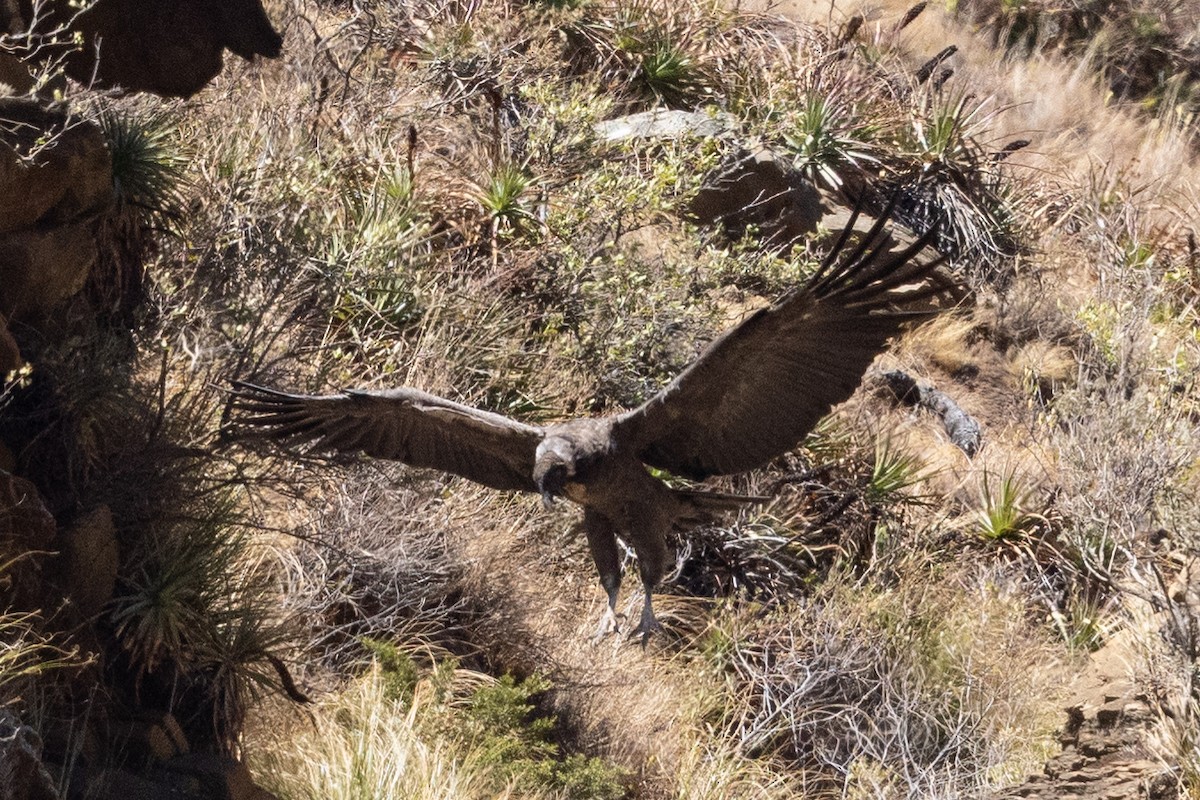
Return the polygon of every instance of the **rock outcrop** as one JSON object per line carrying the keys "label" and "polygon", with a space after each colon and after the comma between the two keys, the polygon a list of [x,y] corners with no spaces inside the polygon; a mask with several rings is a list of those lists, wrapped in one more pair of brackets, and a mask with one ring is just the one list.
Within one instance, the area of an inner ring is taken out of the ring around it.
{"label": "rock outcrop", "polygon": [[1099,800],[1174,800],[1178,796],[1176,778],[1147,750],[1146,733],[1156,720],[1150,701],[1127,676],[1126,654],[1130,647],[1125,635],[1119,634],[1092,656],[1090,667],[1078,678],[1072,702],[1065,708],[1067,719],[1059,735],[1062,751],[1046,763],[1042,773],[1003,793],[1002,800],[1059,800],[1063,798],[1085,798]]}
{"label": "rock outcrop", "polygon": [[27,321],[43,316],[81,289],[98,257],[96,237],[101,216],[111,208],[114,200],[111,158],[99,127],[70,115],[63,108],[43,106],[31,98],[0,98],[0,313],[9,321]]}
{"label": "rock outcrop", "polygon": [[[78,82],[104,88],[117,87],[167,96],[188,97],[201,90],[222,68],[225,49],[251,61],[255,56],[276,57],[281,53],[282,38],[268,19],[260,0],[97,0],[80,13],[72,0],[50,0],[43,5],[33,27],[41,33],[64,28],[67,35],[58,37],[67,43],[73,33],[81,37],[81,46],[68,49],[65,62],[67,75]],[[35,15],[34,0],[18,0],[16,13],[26,25]],[[13,20],[6,19],[5,4],[0,4],[0,29],[10,29]],[[58,55],[54,47],[43,47],[33,58]],[[6,16],[14,16],[11,7]]]}
{"label": "rock outcrop", "polygon": [[[842,227],[849,217],[837,202],[829,198],[784,156],[763,145],[734,145],[720,166],[707,177],[689,205],[688,211],[695,220],[703,224],[721,226],[732,239],[739,239],[753,228],[767,244],[783,247],[799,241],[815,232],[821,224],[831,228]],[[737,139],[737,122],[731,115],[658,109],[601,121],[594,128],[597,137],[608,142],[625,142],[642,139],[719,138],[731,144]]]}
{"label": "rock outcrop", "polygon": [[765,242],[777,246],[786,246],[814,233],[825,218],[837,210],[838,205],[827,200],[818,188],[784,158],[764,146],[736,152],[726,159],[720,168],[707,178],[691,202],[689,210],[698,221],[707,224],[720,224],[732,239],[739,239],[752,227],[757,229]]}

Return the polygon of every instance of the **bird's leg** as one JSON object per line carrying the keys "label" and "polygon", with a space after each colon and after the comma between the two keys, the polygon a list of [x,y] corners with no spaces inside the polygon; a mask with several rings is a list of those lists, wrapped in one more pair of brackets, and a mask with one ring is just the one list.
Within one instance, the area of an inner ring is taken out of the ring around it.
{"label": "bird's leg", "polygon": [[664,629],[655,616],[652,606],[652,594],[663,576],[666,553],[665,537],[660,535],[648,541],[639,542],[640,546],[634,547],[637,553],[644,592],[644,602],[640,621],[634,633],[640,633],[642,648],[646,647],[651,633],[660,632]]}
{"label": "bird's leg", "polygon": [[640,622],[634,632],[636,634],[641,634],[641,642],[643,649],[647,646],[651,633],[660,632],[664,629],[654,613],[652,606],[652,592],[658,582],[657,578],[650,580],[643,575],[644,601]]}
{"label": "bird's leg", "polygon": [[619,573],[609,576],[601,575],[601,582],[605,589],[608,599],[606,608],[602,616],[596,633],[593,638],[593,642],[597,643],[610,633],[620,633],[616,608],[621,577]]}
{"label": "bird's leg", "polygon": [[616,608],[621,580],[621,570],[620,557],[613,527],[608,519],[588,509],[584,514],[583,525],[590,551],[599,574],[601,584],[606,591],[608,603],[593,640],[596,643],[609,633],[619,633],[618,617]]}

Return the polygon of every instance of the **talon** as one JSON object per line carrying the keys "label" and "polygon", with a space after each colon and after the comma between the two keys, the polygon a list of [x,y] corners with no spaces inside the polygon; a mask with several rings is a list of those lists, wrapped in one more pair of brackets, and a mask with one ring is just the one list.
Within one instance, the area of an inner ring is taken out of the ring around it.
{"label": "talon", "polygon": [[619,620],[622,616],[615,613],[612,608],[606,607],[605,611],[602,615],[599,626],[596,633],[592,639],[592,644],[597,644],[609,634],[615,634],[619,635],[621,631]]}
{"label": "talon", "polygon": [[659,633],[665,630],[654,614],[651,603],[651,595],[647,592],[644,606],[639,624],[634,630],[634,634],[641,634],[641,644],[644,650],[647,646],[651,633]]}
{"label": "talon", "polygon": [[661,624],[655,619],[649,624],[640,624],[634,631],[635,634],[641,633],[641,645],[643,649],[647,648],[649,638],[652,633],[661,633],[665,630]]}

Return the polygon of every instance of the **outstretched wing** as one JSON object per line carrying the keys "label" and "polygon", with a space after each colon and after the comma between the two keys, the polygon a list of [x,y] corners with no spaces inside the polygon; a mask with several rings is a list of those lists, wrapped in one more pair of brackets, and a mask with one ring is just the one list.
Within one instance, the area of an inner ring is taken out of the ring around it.
{"label": "outstretched wing", "polygon": [[[905,323],[927,318],[937,312],[917,307],[916,301],[947,290],[945,283],[930,286],[927,280],[943,258],[920,263],[913,258],[933,239],[933,229],[902,251],[891,255],[880,242],[891,205],[854,249],[847,247],[858,209],[815,275],[801,286],[724,333],[662,391],[640,407],[617,417],[612,434],[647,464],[695,479],[753,469],[795,446],[833,406],[850,398],[872,361]],[[895,289],[924,282],[922,289],[902,294]]]}
{"label": "outstretched wing", "polygon": [[413,466],[444,470],[496,489],[537,491],[532,473],[542,430],[500,415],[466,406],[417,390],[405,388],[382,391],[351,390],[339,395],[311,396],[292,394],[243,382],[234,382],[228,431],[234,438],[269,438],[288,444],[308,444],[311,451],[363,452],[371,456],[400,461]]}

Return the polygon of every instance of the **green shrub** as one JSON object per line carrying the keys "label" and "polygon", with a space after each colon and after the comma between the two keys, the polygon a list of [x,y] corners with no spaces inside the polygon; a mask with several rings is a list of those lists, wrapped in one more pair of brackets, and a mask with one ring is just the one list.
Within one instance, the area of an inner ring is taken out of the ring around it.
{"label": "green shrub", "polygon": [[420,670],[412,655],[395,644],[368,637],[364,637],[359,640],[371,655],[378,667],[383,678],[383,689],[388,697],[406,704],[411,703],[418,682],[421,676]]}
{"label": "green shrub", "polygon": [[598,758],[576,753],[563,756],[554,740],[558,732],[556,717],[539,712],[534,700],[552,688],[551,682],[536,675],[518,680],[509,673],[494,681],[483,681],[464,691],[464,686],[455,686],[456,663],[452,660],[439,661],[423,671],[408,652],[394,644],[369,639],[362,641],[376,661],[386,695],[407,707],[414,704],[420,682],[429,681],[437,704],[415,707],[427,736],[454,742],[459,753],[470,754],[473,768],[485,772],[497,792],[508,787],[533,795],[550,793],[572,800],[616,800],[625,796],[624,771]]}

